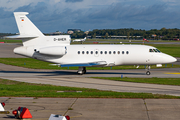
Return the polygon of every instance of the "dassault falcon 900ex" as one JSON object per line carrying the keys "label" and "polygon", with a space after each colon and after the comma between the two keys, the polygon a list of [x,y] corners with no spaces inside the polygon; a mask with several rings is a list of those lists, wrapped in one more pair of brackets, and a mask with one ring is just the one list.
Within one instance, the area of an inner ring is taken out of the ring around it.
{"label": "dassault falcon 900ex", "polygon": [[40,60],[49,62],[54,63],[62,67],[75,67],[73,66],[79,67],[78,72],[80,74],[86,74],[86,67],[104,67],[108,66],[131,65],[146,65],[148,66],[146,74],[150,76],[150,65],[158,65],[170,63],[175,62],[176,58],[161,52],[156,48],[151,46],[143,45],[70,45],[71,39],[69,35],[46,36],[30,21],[26,15],[30,13],[24,12],[14,12],[15,19],[19,30],[20,35],[10,36],[7,38],[15,38],[23,40],[23,46],[14,49],[14,53],[25,56]]}

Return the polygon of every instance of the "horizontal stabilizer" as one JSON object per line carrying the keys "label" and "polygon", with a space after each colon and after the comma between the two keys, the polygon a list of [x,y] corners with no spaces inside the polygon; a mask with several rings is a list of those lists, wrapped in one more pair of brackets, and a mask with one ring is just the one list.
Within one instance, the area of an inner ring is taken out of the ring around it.
{"label": "horizontal stabilizer", "polygon": [[12,36],[7,36],[3,38],[14,39],[30,39],[37,38],[39,36],[26,35],[16,35]]}
{"label": "horizontal stabilizer", "polygon": [[62,64],[59,66],[64,67],[101,67],[107,65],[106,61],[100,61],[96,62],[86,63],[81,63],[67,64]]}

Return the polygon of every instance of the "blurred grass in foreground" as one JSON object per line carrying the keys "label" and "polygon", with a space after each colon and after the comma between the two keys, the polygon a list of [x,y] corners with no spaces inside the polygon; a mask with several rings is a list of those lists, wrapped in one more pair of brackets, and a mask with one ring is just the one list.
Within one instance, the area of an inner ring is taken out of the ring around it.
{"label": "blurred grass in foreground", "polygon": [[[165,95],[146,93],[136,93],[120,92],[104,91],[93,89],[82,88],[68,87],[57,86],[40,84],[27,83],[14,81],[8,80],[0,79],[0,97],[36,97],[34,98],[43,97],[47,97],[66,98],[140,98],[145,99],[149,98],[162,99],[179,99],[180,97],[174,96]],[[58,91],[66,91],[64,92],[56,92]],[[83,91],[81,92],[74,92],[76,91]]]}

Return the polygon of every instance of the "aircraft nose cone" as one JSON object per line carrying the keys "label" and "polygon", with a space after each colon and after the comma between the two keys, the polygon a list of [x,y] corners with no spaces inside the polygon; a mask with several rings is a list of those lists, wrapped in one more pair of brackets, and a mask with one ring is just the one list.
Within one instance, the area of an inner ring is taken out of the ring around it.
{"label": "aircraft nose cone", "polygon": [[165,58],[167,59],[163,60],[167,63],[172,63],[177,61],[177,59],[173,57],[168,55],[169,56]]}

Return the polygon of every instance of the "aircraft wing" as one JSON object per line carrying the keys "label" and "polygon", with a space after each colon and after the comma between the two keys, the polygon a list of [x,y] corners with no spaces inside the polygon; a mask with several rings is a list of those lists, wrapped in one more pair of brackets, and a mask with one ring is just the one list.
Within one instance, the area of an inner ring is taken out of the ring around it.
{"label": "aircraft wing", "polygon": [[97,61],[97,62],[83,63],[79,63],[65,64],[60,64],[61,67],[101,67],[107,65],[106,61]]}

